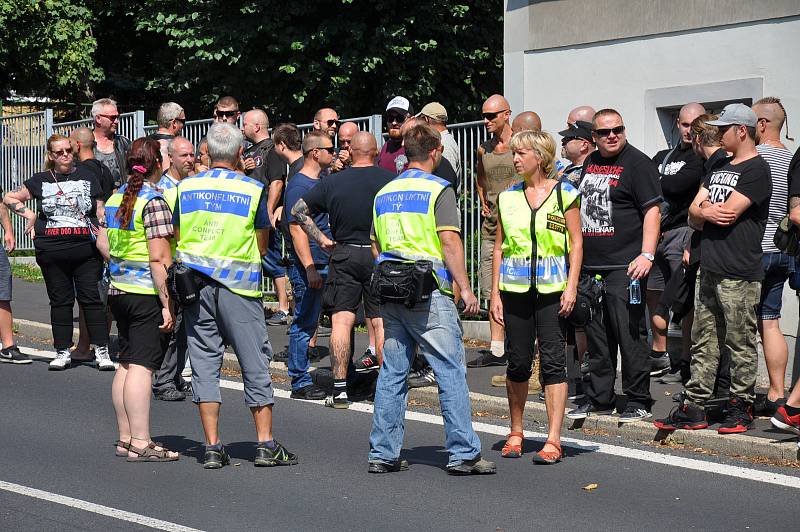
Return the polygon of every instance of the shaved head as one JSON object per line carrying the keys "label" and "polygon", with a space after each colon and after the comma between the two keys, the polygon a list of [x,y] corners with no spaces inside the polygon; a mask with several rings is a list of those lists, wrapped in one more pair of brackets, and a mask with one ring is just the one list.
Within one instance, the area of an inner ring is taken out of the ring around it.
{"label": "shaved head", "polygon": [[191,141],[184,137],[176,137],[169,141],[168,148],[168,152],[171,157],[182,150],[188,149],[194,152],[194,146]]}
{"label": "shaved head", "polygon": [[265,129],[268,128],[269,124],[267,114],[263,111],[259,109],[255,109],[245,112],[244,119],[251,123],[256,124]]}
{"label": "shaved head", "polygon": [[682,107],[679,113],[679,119],[681,122],[686,121],[690,123],[696,118],[701,115],[706,113],[704,106],[698,103],[695,102],[686,104]]}
{"label": "shaved head", "polygon": [[519,113],[512,121],[512,131],[515,133],[528,130],[535,131],[541,131],[542,126],[540,117],[537,113],[530,111]]}
{"label": "shaved head", "polygon": [[592,122],[595,112],[594,108],[590,106],[580,106],[571,110],[568,116],[567,121],[568,125],[574,124],[578,121]]}
{"label": "shaved head", "polygon": [[510,110],[510,105],[504,96],[498,94],[494,94],[487,99],[484,103],[482,107],[482,112],[498,112],[508,110]]}
{"label": "shaved head", "polygon": [[779,133],[786,119],[785,111],[780,103],[771,102],[769,98],[765,98],[755,103],[752,107],[759,120],[763,118],[767,120],[766,129]]}
{"label": "shaved head", "polygon": [[344,122],[339,128],[339,134],[338,132],[339,137],[349,138],[353,138],[354,136],[359,130],[358,126],[353,122]]}
{"label": "shaved head", "polygon": [[371,165],[378,152],[376,139],[371,133],[364,131],[358,131],[353,135],[350,147],[353,163],[356,163],[365,160]]}
{"label": "shaved head", "polygon": [[94,137],[93,133],[91,129],[87,127],[80,127],[73,130],[70,134],[70,139],[74,140],[80,143],[85,146],[92,146],[94,142]]}

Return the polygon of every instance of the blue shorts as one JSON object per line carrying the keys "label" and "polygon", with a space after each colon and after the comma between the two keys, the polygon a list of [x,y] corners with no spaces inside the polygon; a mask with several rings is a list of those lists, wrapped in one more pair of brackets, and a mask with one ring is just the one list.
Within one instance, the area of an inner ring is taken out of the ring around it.
{"label": "blue shorts", "polygon": [[761,288],[761,297],[758,309],[758,315],[761,320],[772,320],[781,318],[782,298],[784,286],[790,274],[795,271],[795,263],[793,258],[783,253],[764,253],[762,257],[762,266],[764,273],[764,277]]}
{"label": "blue shorts", "polygon": [[281,264],[283,253],[282,248],[283,238],[281,233],[274,230],[270,232],[267,254],[262,257],[262,265],[266,276],[272,279],[286,277],[286,267]]}
{"label": "blue shorts", "polygon": [[12,297],[12,275],[11,266],[5,249],[0,244],[0,301],[11,301]]}

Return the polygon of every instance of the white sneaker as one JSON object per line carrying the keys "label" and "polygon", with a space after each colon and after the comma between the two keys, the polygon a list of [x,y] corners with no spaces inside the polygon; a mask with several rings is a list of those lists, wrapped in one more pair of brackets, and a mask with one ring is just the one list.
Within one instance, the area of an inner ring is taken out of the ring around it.
{"label": "white sneaker", "polygon": [[70,353],[68,349],[62,349],[57,351],[56,358],[51,361],[48,369],[58,371],[66,369],[71,364],[71,360]]}
{"label": "white sneaker", "polygon": [[183,369],[180,375],[184,378],[190,378],[192,375],[192,371],[190,361],[188,355],[187,355],[184,368]]}
{"label": "white sneaker", "polygon": [[106,344],[106,346],[95,346],[95,358],[99,371],[113,371],[116,369],[114,364],[111,360],[108,352],[108,348]]}

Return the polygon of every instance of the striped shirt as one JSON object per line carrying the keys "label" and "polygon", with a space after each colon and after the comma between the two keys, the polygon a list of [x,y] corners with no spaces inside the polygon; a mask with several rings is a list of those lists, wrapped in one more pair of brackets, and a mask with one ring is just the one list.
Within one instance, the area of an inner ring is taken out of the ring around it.
{"label": "striped shirt", "polygon": [[788,169],[793,155],[789,150],[772,146],[768,144],[761,144],[757,146],[757,151],[768,164],[770,168],[772,181],[772,193],[769,206],[769,213],[765,231],[762,240],[762,252],[767,253],[780,253],[779,249],[774,245],[773,239],[779,223],[788,212]]}

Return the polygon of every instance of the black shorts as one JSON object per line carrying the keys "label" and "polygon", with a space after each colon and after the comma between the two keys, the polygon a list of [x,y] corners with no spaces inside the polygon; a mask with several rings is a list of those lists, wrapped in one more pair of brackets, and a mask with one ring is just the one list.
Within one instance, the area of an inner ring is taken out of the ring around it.
{"label": "black shorts", "polygon": [[329,314],[344,311],[356,313],[359,306],[363,299],[365,318],[380,318],[380,310],[378,300],[370,291],[370,281],[374,265],[374,259],[371,248],[338,244],[330,258],[328,274],[323,294],[323,312]]}
{"label": "black shorts", "polygon": [[161,303],[157,295],[126,294],[119,295],[111,295],[108,302],[117,324],[120,348],[119,362],[140,365],[155,371],[161,368],[164,357],[161,342],[161,332],[158,327],[162,322]]}

